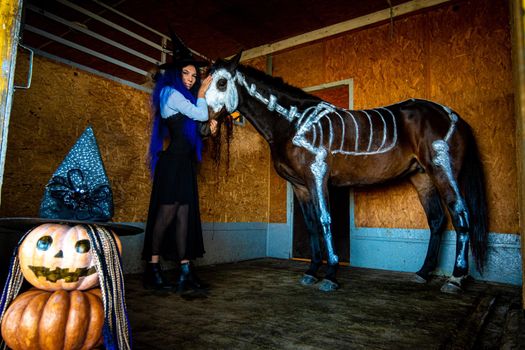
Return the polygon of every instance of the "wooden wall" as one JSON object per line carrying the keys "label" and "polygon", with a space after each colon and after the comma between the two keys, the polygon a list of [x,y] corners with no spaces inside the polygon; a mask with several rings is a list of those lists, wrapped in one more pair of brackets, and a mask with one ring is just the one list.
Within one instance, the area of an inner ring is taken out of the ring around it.
{"label": "wooden wall", "polygon": [[[391,103],[413,97],[431,99],[450,106],[472,125],[479,143],[487,175],[491,231],[516,233],[518,228],[516,189],[515,128],[511,66],[508,4],[506,0],[462,0],[430,11],[395,19],[393,28],[387,23],[351,32],[273,55],[273,75],[282,77],[291,84],[306,87],[350,78],[354,80],[354,109],[367,108]],[[43,191],[43,187],[77,138],[89,123],[93,126],[114,191],[116,221],[135,222],[145,221],[151,183],[145,162],[149,133],[149,95],[137,90],[37,56],[34,67],[33,84],[31,90],[15,92],[9,134],[0,216],[36,216]],[[215,167],[206,149],[199,177],[202,219],[208,222],[286,222],[286,184],[273,170],[267,145],[251,125],[236,127],[232,145],[229,172],[225,169],[225,153],[219,168]],[[378,227],[424,228],[426,221],[414,190],[407,183],[355,192],[355,221],[357,226]],[[23,80],[26,74],[23,54],[18,56],[17,79]],[[247,63],[266,71],[266,58],[257,58]]]}
{"label": "wooden wall", "polygon": [[[87,125],[92,125],[113,190],[115,210],[114,222],[142,222],[146,220],[151,187],[149,172],[145,164],[150,132],[150,117],[149,94],[132,88],[41,57],[35,56],[32,86],[29,90],[15,91],[10,125],[0,216],[37,216],[46,183]],[[234,137],[231,147],[229,173],[226,169],[226,153],[224,152],[218,169],[211,159],[210,145],[206,143],[199,175],[202,220],[208,222],[267,222],[269,210],[269,192],[268,181],[270,165],[269,147],[250,124],[243,127],[235,127]],[[27,73],[27,55],[20,53],[17,64],[16,81],[24,81]],[[266,59],[256,59],[250,64],[264,70]]]}
{"label": "wooden wall", "polygon": [[[37,216],[45,185],[80,135],[88,125],[92,126],[99,145],[104,164],[113,189],[115,209],[114,221],[136,222],[144,220],[150,191],[149,175],[144,165],[148,141],[149,105],[147,94],[132,88],[35,55],[32,84],[30,90],[17,90],[14,95],[9,131],[1,206],[0,212],[2,216]],[[16,77],[17,81],[24,81],[27,70],[27,55],[18,55]]]}
{"label": "wooden wall", "polygon": [[[491,231],[513,233],[518,231],[518,205],[516,196],[517,184],[515,148],[515,119],[514,114],[508,1],[502,0],[457,1],[437,9],[395,20],[392,28],[388,23],[352,32],[273,55],[273,74],[296,86],[305,87],[352,78],[354,82],[354,109],[379,106],[414,97],[429,99],[452,107],[473,127],[480,149],[486,172]],[[355,224],[362,227],[426,228],[426,219],[415,192],[408,183],[355,191]],[[271,207],[270,218],[275,217],[272,212],[282,213],[283,202],[280,207]]]}

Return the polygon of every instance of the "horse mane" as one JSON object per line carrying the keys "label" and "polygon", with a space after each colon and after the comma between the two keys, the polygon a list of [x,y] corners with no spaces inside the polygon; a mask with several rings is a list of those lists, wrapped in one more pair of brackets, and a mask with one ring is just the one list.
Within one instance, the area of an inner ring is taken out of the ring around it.
{"label": "horse mane", "polygon": [[247,79],[251,80],[255,80],[261,84],[257,86],[263,90],[277,91],[284,94],[291,100],[303,100],[300,102],[313,102],[317,103],[322,100],[318,97],[306,92],[300,88],[291,85],[287,83],[280,77],[275,77],[253,67],[239,64],[236,69],[246,76]]}

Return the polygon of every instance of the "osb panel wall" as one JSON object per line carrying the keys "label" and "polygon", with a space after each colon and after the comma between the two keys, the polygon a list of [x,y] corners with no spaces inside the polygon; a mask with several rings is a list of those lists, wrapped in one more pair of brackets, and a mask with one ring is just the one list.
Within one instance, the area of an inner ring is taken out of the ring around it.
{"label": "osb panel wall", "polygon": [[[459,1],[431,11],[395,20],[393,31],[388,23],[338,36],[334,38],[277,54],[273,57],[274,74],[297,86],[306,87],[350,78],[354,79],[354,108],[359,109],[385,105],[413,97],[427,98],[452,107],[472,126],[479,144],[486,173],[491,231],[515,233],[518,229],[516,189],[515,140],[508,5],[505,0]],[[382,227],[427,228],[426,219],[414,189],[407,182],[369,190],[355,190],[355,224],[361,227]]]}
{"label": "osb panel wall", "polygon": [[[114,194],[115,215],[113,220],[124,222],[142,222],[146,220],[151,187],[151,180],[146,165],[146,155],[150,131],[150,117],[149,94],[50,60],[36,56],[31,89],[17,91],[14,96],[11,118],[0,215],[5,216],[37,216],[45,185],[67,153],[87,125],[92,125],[97,139]],[[202,220],[210,222],[267,222],[269,207],[269,150],[267,144],[248,122],[244,127],[236,126],[231,147],[229,173],[226,172],[226,152],[222,154],[221,166],[217,168],[211,159],[209,143],[205,143],[205,150],[199,174]],[[21,53],[17,67],[17,81],[23,82],[27,73],[27,57]],[[248,63],[260,69],[265,69],[265,59],[257,59]]]}
{"label": "osb panel wall", "polygon": [[[5,216],[37,216],[45,185],[77,139],[88,125],[92,126],[99,145],[102,157],[113,189],[115,210],[114,220],[128,222],[145,221],[150,192],[150,182],[145,165],[145,154],[148,142],[149,108],[149,98],[147,94],[131,88],[40,57],[35,56],[31,88],[27,90],[18,90],[14,93],[13,106],[10,121],[0,215]],[[27,56],[22,54],[18,58],[16,73],[16,82],[24,82],[27,74]]]}
{"label": "osb panel wall", "polygon": [[[230,146],[230,152],[229,169],[226,169],[227,160],[226,141],[223,134],[221,160],[218,168],[211,158],[209,143],[204,155],[199,174],[199,189],[201,201],[201,219],[206,222],[268,222],[269,210],[269,180],[270,158],[268,143],[261,137],[250,123],[246,122],[245,126],[234,126],[233,140]],[[243,63],[264,71],[266,66],[266,61],[263,57]]]}
{"label": "osb panel wall", "polygon": [[[508,2],[501,0],[471,1],[455,8],[451,7],[444,9],[438,13],[429,13],[431,47],[430,45],[429,65],[434,68],[431,73],[430,97],[439,101],[445,101],[455,108],[472,127],[478,142],[487,179],[488,201],[490,217],[490,229],[499,232],[519,232],[518,215],[516,152],[516,126],[514,110],[514,96],[512,80],[511,46]],[[445,17],[447,26],[437,25]],[[446,28],[455,28],[455,32],[447,31]],[[466,17],[471,25],[466,25]],[[450,74],[452,66],[455,74]]]}

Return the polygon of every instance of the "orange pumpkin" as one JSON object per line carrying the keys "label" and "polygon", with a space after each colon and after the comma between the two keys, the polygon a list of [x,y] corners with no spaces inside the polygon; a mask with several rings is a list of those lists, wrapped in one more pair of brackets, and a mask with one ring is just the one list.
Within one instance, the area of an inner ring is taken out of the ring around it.
{"label": "orange pumpkin", "polygon": [[7,309],[1,324],[1,332],[7,346],[15,350],[26,350],[40,349],[44,350],[75,349],[91,349],[101,345],[103,341],[102,332],[104,321],[104,312],[100,289],[95,289],[87,291],[66,291],[62,290],[53,292],[32,289],[18,296]]}
{"label": "orange pumpkin", "polygon": [[[91,250],[89,238],[86,229],[81,225],[72,226],[64,224],[55,224],[47,223],[34,228],[27,236],[20,246],[18,255],[22,272],[24,276],[31,284],[37,288],[49,291],[62,290],[85,290],[97,286],[99,282],[98,274],[94,265],[94,260]],[[120,252],[122,251],[120,239],[114,234]]]}

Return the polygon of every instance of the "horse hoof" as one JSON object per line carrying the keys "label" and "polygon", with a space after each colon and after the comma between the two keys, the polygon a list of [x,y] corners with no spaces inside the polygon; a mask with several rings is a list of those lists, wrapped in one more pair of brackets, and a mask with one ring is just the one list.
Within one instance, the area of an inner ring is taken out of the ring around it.
{"label": "horse hoof", "polygon": [[300,282],[302,286],[309,286],[314,284],[317,283],[318,279],[312,275],[304,274]]}
{"label": "horse hoof", "polygon": [[463,290],[460,286],[450,282],[446,282],[441,288],[441,292],[451,294],[459,294],[463,292]]}
{"label": "horse hoof", "polygon": [[323,279],[320,284],[319,286],[319,290],[326,292],[330,292],[335,291],[340,288],[340,285],[337,283],[327,279]]}
{"label": "horse hoof", "polygon": [[416,283],[423,284],[427,283],[428,281],[428,280],[417,274],[414,274],[412,278],[412,281]]}
{"label": "horse hoof", "polygon": [[457,277],[452,276],[445,282],[441,288],[441,292],[452,294],[459,294],[463,292],[464,291],[462,285],[463,285],[463,281],[467,278],[467,276]]}

